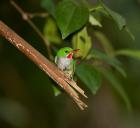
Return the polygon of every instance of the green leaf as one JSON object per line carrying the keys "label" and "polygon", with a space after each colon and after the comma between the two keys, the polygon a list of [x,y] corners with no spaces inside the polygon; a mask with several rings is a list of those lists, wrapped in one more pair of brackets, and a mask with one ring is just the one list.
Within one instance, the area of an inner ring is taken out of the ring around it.
{"label": "green leaf", "polygon": [[136,50],[128,49],[124,49],[116,51],[116,55],[122,55],[134,58],[140,60],[140,50]]}
{"label": "green leaf", "polygon": [[57,44],[60,44],[62,41],[59,35],[57,27],[55,21],[51,18],[47,18],[47,20],[44,27],[44,37],[48,37],[47,38],[49,41],[50,42]]}
{"label": "green leaf", "polygon": [[87,28],[86,27],[84,28],[76,34],[73,36],[72,40],[73,48],[76,49],[80,49],[76,55],[78,57],[80,57],[85,58],[89,52],[92,46],[92,41],[87,32]]}
{"label": "green leaf", "polygon": [[59,28],[61,32],[62,36],[63,39],[67,37],[69,35],[77,30],[78,30],[85,25],[86,22],[88,21],[89,13],[88,9],[81,4],[76,3],[75,1],[67,0],[68,1],[63,1],[58,4],[56,8],[56,20]]}
{"label": "green leaf", "polygon": [[126,77],[126,73],[122,66],[121,62],[117,59],[115,58],[111,58],[105,54],[105,53],[100,51],[96,49],[93,49],[88,56],[87,59],[91,59],[92,58],[101,60],[105,61],[105,62],[113,67],[120,73],[125,77]]}
{"label": "green leaf", "polygon": [[116,12],[115,12],[109,8],[100,0],[100,4],[95,7],[90,9],[90,12],[100,15],[98,14],[102,14],[101,13],[107,16],[112,18],[116,23],[120,30],[124,29],[132,39],[133,40],[135,40],[135,36],[133,34],[128,28],[126,25],[126,21],[121,15]]}
{"label": "green leaf", "polygon": [[92,15],[89,16],[89,22],[92,24],[90,25],[102,27],[101,23]]}
{"label": "green leaf", "polygon": [[102,6],[105,10],[112,18],[116,23],[120,30],[122,30],[126,25],[126,21],[121,15],[116,12],[115,12],[108,7],[100,0],[100,2]]}
{"label": "green leaf", "polygon": [[124,101],[128,110],[131,111],[132,109],[132,107],[129,99],[128,96],[122,86],[122,85],[117,78],[111,71],[112,70],[110,70],[103,68],[98,69],[100,70],[100,71],[104,76],[110,83],[112,86],[118,93],[122,98]]}
{"label": "green leaf", "polygon": [[76,67],[76,73],[77,75],[84,84],[90,89],[93,94],[97,94],[96,93],[100,87],[101,85],[101,76],[99,72],[91,65],[85,64],[80,64],[80,65]]}
{"label": "green leaf", "polygon": [[53,0],[41,0],[41,6],[47,10],[54,18],[55,16],[55,6],[53,2]]}
{"label": "green leaf", "polygon": [[61,94],[61,92],[57,87],[53,86],[53,91],[55,96],[57,96]]}
{"label": "green leaf", "polygon": [[94,34],[96,37],[100,42],[108,56],[113,57],[114,55],[114,49],[111,43],[108,39],[102,32],[96,31],[95,30]]}

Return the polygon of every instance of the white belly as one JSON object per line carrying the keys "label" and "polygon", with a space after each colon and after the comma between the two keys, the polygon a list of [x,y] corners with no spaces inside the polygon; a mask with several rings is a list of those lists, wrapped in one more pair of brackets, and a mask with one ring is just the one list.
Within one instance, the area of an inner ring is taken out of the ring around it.
{"label": "white belly", "polygon": [[65,58],[58,58],[58,67],[62,70],[67,69],[65,68],[69,67],[70,63],[71,63],[71,59]]}

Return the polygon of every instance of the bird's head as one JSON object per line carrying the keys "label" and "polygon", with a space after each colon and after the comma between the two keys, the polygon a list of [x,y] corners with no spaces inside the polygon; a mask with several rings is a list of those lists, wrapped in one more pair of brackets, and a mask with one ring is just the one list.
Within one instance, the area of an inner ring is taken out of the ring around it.
{"label": "bird's head", "polygon": [[72,59],[73,58],[73,54],[78,53],[76,52],[80,49],[73,49],[69,47],[63,47],[65,48],[61,48],[57,53],[57,56],[60,57],[65,57],[69,59]]}

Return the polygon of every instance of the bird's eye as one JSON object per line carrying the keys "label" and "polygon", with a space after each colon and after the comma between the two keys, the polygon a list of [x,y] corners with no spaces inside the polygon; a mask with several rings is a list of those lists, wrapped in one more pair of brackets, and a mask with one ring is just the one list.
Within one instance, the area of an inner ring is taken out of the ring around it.
{"label": "bird's eye", "polygon": [[65,53],[69,53],[70,52],[66,50]]}

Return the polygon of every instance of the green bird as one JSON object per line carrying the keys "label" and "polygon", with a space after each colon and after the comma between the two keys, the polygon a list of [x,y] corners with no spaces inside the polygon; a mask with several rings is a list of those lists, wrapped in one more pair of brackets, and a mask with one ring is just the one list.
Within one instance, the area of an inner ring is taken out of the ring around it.
{"label": "green bird", "polygon": [[77,62],[73,59],[73,55],[80,49],[75,49],[75,50],[69,47],[63,47],[65,48],[61,48],[57,53],[55,59],[55,63],[57,64],[58,68],[62,70],[62,72],[63,70],[65,74],[71,79],[73,79],[73,77],[75,69],[75,62]]}

